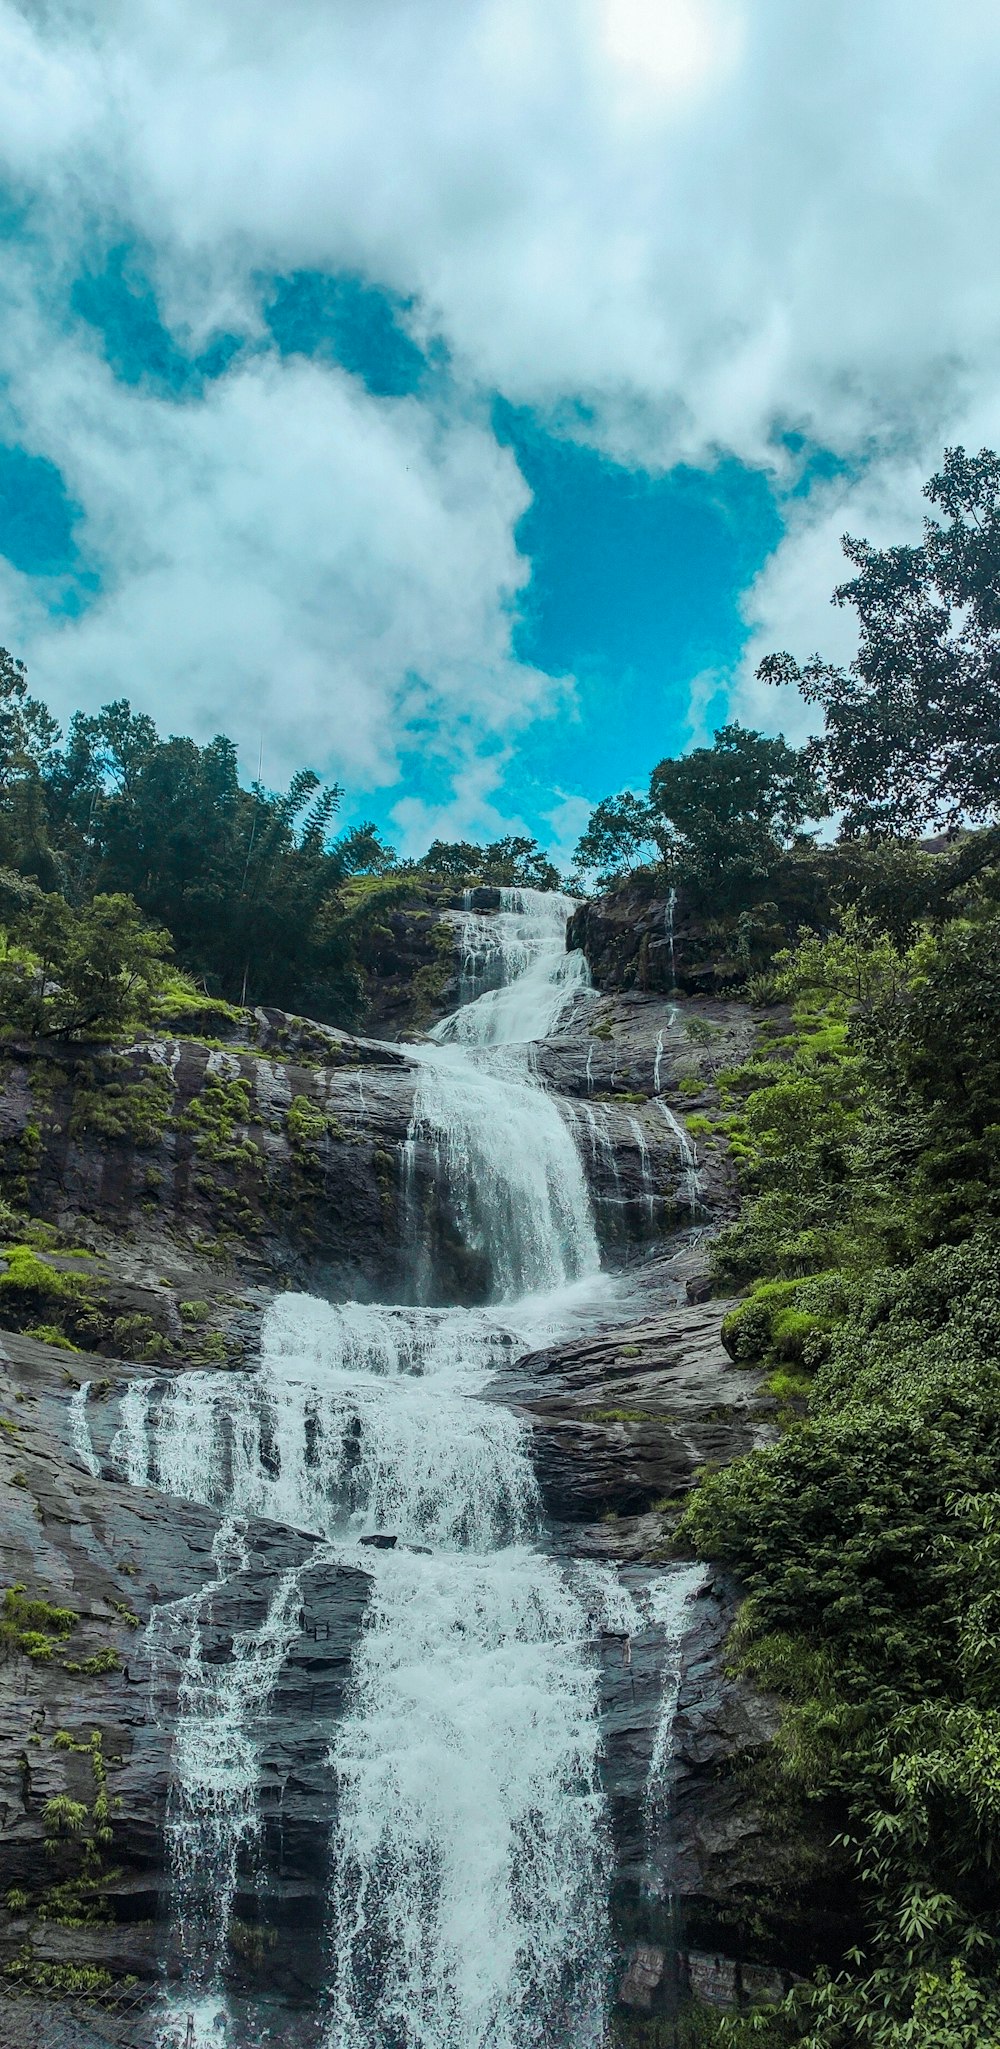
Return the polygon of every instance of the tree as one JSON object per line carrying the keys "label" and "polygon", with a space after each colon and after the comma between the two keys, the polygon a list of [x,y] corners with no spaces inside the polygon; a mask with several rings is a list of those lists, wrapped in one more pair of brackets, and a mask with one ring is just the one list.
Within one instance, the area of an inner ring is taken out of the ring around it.
{"label": "tree", "polygon": [[788,746],[783,737],[771,738],[732,722],[715,733],[713,746],[660,762],[651,775],[649,799],[652,812],[675,833],[678,863],[703,885],[732,887],[747,876],[766,876],[809,819],[821,818],[830,807],[814,767],[804,752]]}
{"label": "tree", "polygon": [[0,961],[0,1013],[7,1025],[36,1037],[111,1036],[147,1020],[153,995],[162,984],[170,945],[169,933],[146,925],[135,902],[125,894],[99,895],[77,912],[59,894],[37,892],[15,923],[17,942]]}
{"label": "tree", "polygon": [[465,842],[434,841],[419,865],[432,875],[458,883],[557,890],[562,886],[559,873],[534,839],[523,836],[510,836],[485,845]]}
{"label": "tree", "polygon": [[28,873],[51,885],[58,878],[49,834],[44,779],[53,762],[60,728],[41,702],[28,695],[26,668],[5,649],[0,647],[0,862]]}
{"label": "tree", "polygon": [[603,886],[619,874],[630,874],[635,868],[670,853],[673,836],[649,802],[629,789],[599,803],[592,813],[586,830],[578,842],[575,858],[584,871],[598,871],[598,880]]}
{"label": "tree", "polygon": [[834,603],[856,609],[860,633],[857,657],[845,670],[815,655],[801,668],[787,651],[769,656],[757,672],[766,681],[795,684],[825,714],[826,732],[813,746],[813,758],[826,776],[835,803],[845,808],[845,834],[915,832],[928,825],[955,827],[960,821],[992,818],[1000,805],[1000,458],[988,448],[971,458],[961,446],[946,451],[943,469],[923,489],[945,517],[925,520],[921,544],[883,549],[845,535],[843,551],[859,573],[834,591]]}

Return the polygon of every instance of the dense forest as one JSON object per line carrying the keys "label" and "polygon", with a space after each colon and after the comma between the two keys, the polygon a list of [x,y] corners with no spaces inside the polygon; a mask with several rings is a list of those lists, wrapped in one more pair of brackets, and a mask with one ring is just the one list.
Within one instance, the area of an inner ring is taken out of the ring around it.
{"label": "dense forest", "polygon": [[[679,1546],[730,1567],[747,1591],[734,1657],[785,1702],[780,1741],[751,1792],[767,1804],[791,1885],[817,1834],[829,1844],[865,1935],[856,1952],[790,1993],[782,2010],[721,2024],[725,2040],[803,2049],[968,2049],[1000,2039],[1000,824],[1000,459],[952,449],[926,490],[932,509],[920,544],[886,549],[845,541],[852,574],[834,596],[858,615],[859,651],[848,668],[775,654],[761,672],[779,688],[796,685],[821,716],[822,733],[801,749],[730,723],[705,747],[654,767],[646,795],[625,791],[598,804],[578,850],[579,871],[608,893],[677,893],[725,938],[736,990],[760,1017],[753,1056],[716,1077],[722,1108],[701,1135],[731,1149],[745,1199],[713,1249],[719,1289],[743,1291],[725,1332],[733,1359],[765,1363],[779,1412],[777,1441],[702,1479],[680,1526]],[[372,826],[334,832],[341,792],[303,770],[282,795],[240,783],[233,743],[166,737],[123,702],[74,719],[64,738],[12,656],[0,655],[0,998],[6,1033],[84,1037],[127,1029],[167,1001],[270,1002],[346,1026],[362,1021],[366,939],[395,900],[482,883],[554,887],[560,877],[533,840],[512,837],[488,847],[435,842],[421,862],[399,862]]]}
{"label": "dense forest", "polygon": [[[858,612],[859,652],[849,669],[777,655],[763,665],[771,681],[796,683],[825,716],[824,734],[800,753],[730,726],[703,752],[655,770],[647,799],[627,794],[598,808],[580,853],[632,888],[645,855],[745,931],[748,998],[762,1010],[754,1056],[717,1077],[723,1106],[715,1131],[736,1155],[744,1203],[713,1249],[720,1288],[746,1290],[724,1333],[734,1359],[766,1363],[780,1411],[778,1442],[702,1479],[681,1525],[681,1543],[732,1568],[747,1591],[734,1657],[785,1702],[777,1749],[752,1792],[767,1805],[792,1887],[817,1839],[830,1844],[865,1931],[855,1952],[791,1993],[780,2011],[722,2024],[722,2039],[812,2049],[977,2049],[1000,2041],[1000,835],[994,820],[1000,801],[1000,461],[953,450],[926,492],[936,509],[919,546],[880,550],[850,539],[844,546],[856,573],[835,595]],[[802,837],[805,822],[835,809],[840,839],[820,848]],[[792,943],[773,944],[799,906]]]}
{"label": "dense forest", "polygon": [[532,839],[513,836],[485,846],[435,841],[421,862],[399,862],[370,823],[336,835],[333,830],[343,793],[303,768],[282,794],[240,784],[235,744],[221,734],[202,747],[188,737],[161,738],[153,721],[121,701],[73,718],[65,739],[44,705],[30,694],[25,668],[0,648],[0,922],[7,939],[1,976],[7,1024],[23,1029],[75,1034],[108,1030],[147,1013],[153,988],[170,988],[169,959],[211,997],[235,1004],[264,1001],[347,1027],[362,1016],[361,977],[367,938],[391,904],[425,887],[460,888],[471,882],[555,888],[560,877]]}

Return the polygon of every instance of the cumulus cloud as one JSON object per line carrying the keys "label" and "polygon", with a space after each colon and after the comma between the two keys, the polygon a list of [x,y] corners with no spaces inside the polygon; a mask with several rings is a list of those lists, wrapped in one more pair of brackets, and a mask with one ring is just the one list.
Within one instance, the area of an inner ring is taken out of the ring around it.
{"label": "cumulus cloud", "polygon": [[81,613],[47,610],[37,579],[9,572],[2,593],[9,637],[30,655],[32,681],[60,714],[123,692],[168,730],[232,731],[253,764],[262,740],[266,773],[276,781],[304,759],[328,764],[357,789],[395,782],[400,752],[416,743],[460,779],[484,743],[494,746],[555,705],[565,687],[515,658],[510,648],[514,606],[529,567],[512,540],[529,495],[514,461],[480,419],[455,412],[444,422],[414,398],[376,399],[335,366],[253,355],[208,388],[199,402],[178,404],[116,381],[98,355],[68,338],[57,345],[23,301],[6,324],[7,434],[21,433],[59,465],[71,496],[83,507],[79,551],[102,573],[101,595]]}
{"label": "cumulus cloud", "polygon": [[[889,538],[915,522],[919,485],[948,439],[993,439],[1000,370],[1000,291],[989,264],[1000,186],[994,137],[1000,18],[991,0],[946,11],[920,0],[874,0],[866,9],[802,7],[801,0],[442,0],[124,0],[45,10],[0,0],[0,156],[13,192],[32,202],[38,294],[73,264],[80,237],[134,232],[146,239],[167,318],[195,342],[222,324],[260,333],[258,275],[302,266],[359,271],[409,299],[414,333],[444,341],[452,369],[446,396],[374,402],[333,371],[249,359],[199,403],[176,407],[116,388],[77,337],[63,337],[55,400],[39,374],[13,394],[25,440],[63,465],[106,569],[106,595],[77,622],[31,626],[38,661],[79,690],[143,661],[150,692],[172,695],[182,716],[285,722],[301,752],[329,733],[333,759],[349,773],[390,778],[400,737],[447,727],[456,759],[455,816],[491,815],[499,748],[553,701],[553,687],[511,654],[511,623],[524,573],[512,537],[525,495],[511,460],[493,445],[481,397],[495,389],[636,467],[712,462],[720,450],[791,477],[791,432],[841,455],[846,475],[789,503],[789,533],[746,600],[751,657],[768,645],[844,647],[847,625],[827,609],[843,526]],[[776,725],[747,665],[734,707]],[[484,749],[494,759],[477,784],[468,767]]]}

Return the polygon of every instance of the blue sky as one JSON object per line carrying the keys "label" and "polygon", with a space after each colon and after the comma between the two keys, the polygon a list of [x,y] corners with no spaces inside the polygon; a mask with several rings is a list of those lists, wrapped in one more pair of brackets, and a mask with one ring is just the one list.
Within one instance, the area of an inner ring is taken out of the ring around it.
{"label": "blue sky", "polygon": [[233,733],[245,763],[277,786],[303,761],[345,785],[345,819],[373,816],[408,853],[437,835],[480,838],[527,828],[567,859],[592,803],[732,717],[801,738],[809,713],[755,683],[758,659],[772,647],[850,657],[850,620],[829,607],[845,529],[889,541],[919,531],[921,483],[948,442],[995,443],[1000,377],[1000,288],[981,263],[1000,193],[993,129],[1000,18],[981,0],[947,22],[933,8],[878,0],[861,17],[735,0],[475,0],[458,13],[443,0],[292,0],[280,11],[260,0],[135,0],[127,11],[32,10],[0,0],[0,630],[60,717],[123,695],[169,730]]}
{"label": "blue sky", "polygon": [[[552,430],[531,407],[514,407],[498,393],[491,395],[492,432],[514,458],[531,498],[513,533],[531,571],[517,600],[512,643],[520,660],[554,676],[574,679],[572,691],[555,716],[537,721],[504,770],[504,792],[513,813],[546,842],[551,836],[549,815],[560,801],[588,802],[625,785],[641,786],[664,751],[680,751],[727,713],[723,681],[692,721],[691,680],[732,674],[747,636],[739,599],[782,534],[780,506],[764,474],[729,458],[705,470],[682,464],[654,477]],[[192,407],[204,402],[208,388],[245,358],[273,354],[345,371],[376,398],[442,397],[451,379],[447,351],[440,339],[419,347],[404,324],[411,309],[399,296],[356,275],[307,271],[255,279],[264,328],[254,336],[224,331],[197,351],[186,350],[164,323],[145,254],[120,243],[82,267],[69,286],[65,319],[85,324],[115,380],[150,399]],[[56,465],[15,445],[0,449],[0,554],[50,590],[49,605],[75,615],[101,600],[101,570],[76,539],[81,513]],[[403,773],[407,788],[432,806],[446,796],[447,766],[428,760],[419,746],[405,751]],[[398,788],[345,790],[344,817],[374,816],[390,836]]]}

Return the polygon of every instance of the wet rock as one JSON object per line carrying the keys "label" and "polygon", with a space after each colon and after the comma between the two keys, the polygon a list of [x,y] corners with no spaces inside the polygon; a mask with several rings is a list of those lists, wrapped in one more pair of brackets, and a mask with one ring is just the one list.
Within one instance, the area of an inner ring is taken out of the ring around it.
{"label": "wet rock", "polygon": [[97,1790],[89,1749],[92,1731],[101,1731],[114,1840],[102,1862],[100,1894],[108,1925],[69,1927],[0,1909],[0,1961],[10,1961],[28,1946],[37,1961],[101,1966],[119,1976],[156,1977],[164,1955],[166,1896],[164,1829],[179,1686],[197,1616],[205,1667],[225,1669],[236,1638],[259,1627],[285,1574],[297,1569],[299,1603],[290,1648],[259,1724],[260,1870],[250,1847],[241,1867],[235,1915],[258,1921],[275,1936],[266,1950],[270,1980],[315,1987],[322,1974],[322,1933],[333,1795],[327,1761],[331,1725],[339,1715],[368,1592],[367,1575],[328,1561],[318,1538],[252,1518],[244,1527],[245,1560],[220,1580],[218,1514],[196,1504],[95,1479],[67,1455],[69,1390],[59,1386],[60,1353],[37,1343],[23,1369],[8,1355],[0,1361],[0,1408],[17,1426],[0,1434],[0,1483],[6,1508],[0,1530],[0,1587],[16,1587],[79,1618],[67,1635],[53,1634],[50,1654],[35,1660],[8,1643],[0,1671],[0,1901],[20,1890],[34,1907],[58,1871],[47,1853],[47,1804],[66,1796],[91,1809]]}
{"label": "wet rock", "polygon": [[739,984],[745,975],[745,964],[719,945],[717,934],[681,892],[674,899],[650,878],[580,904],[569,921],[567,943],[584,951],[595,986],[603,990],[634,990],[654,995],[723,993]]}
{"label": "wet rock", "polygon": [[662,1948],[652,1945],[637,1945],[632,1952],[626,1972],[619,1987],[618,1999],[620,2006],[644,2013],[651,2013],[655,2008],[667,1967],[667,1955]]}
{"label": "wet rock", "polygon": [[771,1407],[759,1395],[760,1376],[734,1368],[718,1335],[728,1301],[673,1306],[660,1314],[526,1357],[496,1385],[504,1399],[516,1401],[532,1424],[535,1469],[546,1508],[557,1520],[589,1522],[607,1515],[638,1516],[658,1504],[662,1510],[681,1500],[704,1463],[729,1461],[761,1439]]}

